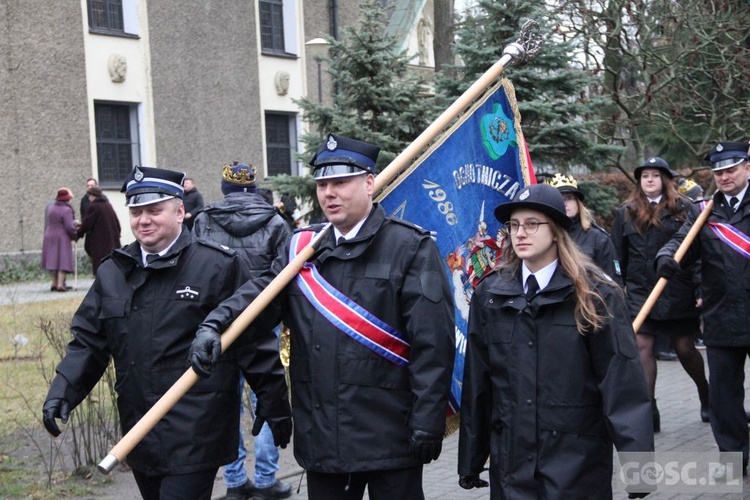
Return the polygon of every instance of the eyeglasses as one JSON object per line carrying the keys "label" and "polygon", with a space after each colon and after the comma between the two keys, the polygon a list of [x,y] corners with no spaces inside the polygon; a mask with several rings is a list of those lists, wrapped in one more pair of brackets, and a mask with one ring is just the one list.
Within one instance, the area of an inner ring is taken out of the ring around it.
{"label": "eyeglasses", "polygon": [[525,234],[535,234],[538,230],[540,225],[549,224],[549,222],[542,222],[535,220],[528,220],[521,224],[517,222],[513,221],[506,222],[504,225],[509,234],[513,235],[518,234],[519,228],[523,227]]}

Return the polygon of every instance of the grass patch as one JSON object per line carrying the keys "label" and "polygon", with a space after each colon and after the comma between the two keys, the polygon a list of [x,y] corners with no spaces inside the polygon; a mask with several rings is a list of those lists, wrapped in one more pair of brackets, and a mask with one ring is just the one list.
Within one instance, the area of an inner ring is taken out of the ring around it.
{"label": "grass patch", "polygon": [[17,460],[6,455],[0,455],[0,498],[20,498],[46,500],[62,498],[101,497],[104,493],[103,488],[113,483],[107,476],[100,476],[97,471],[85,469],[67,477],[59,473],[53,480],[53,484],[49,488],[39,480],[39,473],[26,465],[23,460]]}
{"label": "grass patch", "polygon": [[[50,317],[61,316],[69,322],[82,299],[80,296],[50,301],[9,305],[0,307],[0,403],[0,437],[5,436],[18,431],[21,423],[29,425],[40,420],[42,405],[49,386],[42,373],[54,374],[54,367],[58,361],[56,352],[47,343],[39,326],[42,317]],[[18,334],[28,339],[28,344],[21,346],[13,341]],[[36,414],[32,413],[29,406],[37,410]]]}

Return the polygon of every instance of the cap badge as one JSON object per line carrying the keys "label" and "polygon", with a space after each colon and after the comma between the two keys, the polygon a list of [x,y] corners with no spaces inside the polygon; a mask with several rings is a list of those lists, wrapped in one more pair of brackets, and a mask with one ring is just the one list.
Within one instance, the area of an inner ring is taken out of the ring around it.
{"label": "cap badge", "polygon": [[327,140],[326,146],[329,151],[334,151],[337,147],[337,143],[333,136],[329,134],[328,142]]}
{"label": "cap badge", "polygon": [[715,149],[716,149],[717,152],[722,152],[724,148],[722,144],[718,144]]}
{"label": "cap badge", "polygon": [[653,164],[654,163],[656,163],[656,159],[654,158],[650,158],[648,161]]}
{"label": "cap badge", "polygon": [[530,196],[530,191],[527,189],[519,195],[519,200],[522,201],[526,199]]}
{"label": "cap badge", "polygon": [[138,166],[136,166],[135,169],[134,178],[136,182],[140,182],[144,177],[144,173],[142,172]]}

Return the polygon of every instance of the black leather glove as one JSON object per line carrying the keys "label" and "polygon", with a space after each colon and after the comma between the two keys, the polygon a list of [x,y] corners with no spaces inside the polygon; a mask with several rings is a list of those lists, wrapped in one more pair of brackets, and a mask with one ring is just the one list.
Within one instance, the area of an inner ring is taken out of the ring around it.
{"label": "black leather glove", "polygon": [[459,486],[464,489],[482,488],[490,486],[487,481],[481,479],[479,475],[471,475],[469,476],[460,476],[459,481]]}
{"label": "black leather glove", "polygon": [[278,447],[285,448],[290,443],[293,428],[291,416],[280,417],[264,418],[256,414],[252,430],[252,435],[257,436],[260,432],[264,423],[267,422],[272,433],[275,445]]}
{"label": "black leather glove", "polygon": [[629,493],[628,498],[629,499],[633,499],[644,498],[650,494],[651,493],[646,492],[642,492],[640,493]]}
{"label": "black leather glove", "polygon": [[663,277],[667,279],[671,279],[676,273],[680,271],[680,265],[672,257],[666,256],[662,256],[658,258],[656,265],[656,272],[659,277]]}
{"label": "black leather glove", "polygon": [[221,338],[219,333],[211,327],[205,326],[200,326],[196,333],[196,336],[191,345],[188,357],[189,362],[197,374],[202,377],[206,377],[210,376],[212,367],[217,363],[221,354]]}
{"label": "black leather glove", "polygon": [[46,429],[53,437],[57,437],[61,432],[55,420],[58,417],[64,425],[68,422],[70,413],[70,405],[67,400],[60,398],[46,400],[43,406],[43,422]]}
{"label": "black leather glove", "polygon": [[413,455],[424,464],[428,464],[432,461],[437,459],[441,453],[443,436],[440,434],[436,434],[419,430],[412,430],[410,442],[410,450]]}

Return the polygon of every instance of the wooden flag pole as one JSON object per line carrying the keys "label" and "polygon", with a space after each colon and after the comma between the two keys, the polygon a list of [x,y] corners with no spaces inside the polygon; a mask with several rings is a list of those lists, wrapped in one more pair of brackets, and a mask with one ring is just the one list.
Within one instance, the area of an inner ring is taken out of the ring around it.
{"label": "wooden flag pole", "polygon": [[[712,198],[707,202],[705,207],[694,223],[690,230],[675,253],[674,260],[679,263],[687,252],[694,239],[695,239],[710,214],[714,203]],[[637,333],[640,328],[666,286],[668,280],[662,277],[657,282],[632,324],[634,332]]]}
{"label": "wooden flag pole", "polygon": [[[98,470],[104,474],[109,474],[116,464],[121,462],[144,437],[200,378],[198,374],[190,367],[110,451],[108,455],[99,463]],[[259,315],[295,276],[299,273],[305,262],[311,258],[323,237],[327,235],[330,223],[306,246],[300,252],[243,311],[226,330],[221,336],[222,352],[226,350]]]}
{"label": "wooden flag pole", "polygon": [[[386,186],[446,127],[483,92],[497,80],[507,66],[518,63],[538,52],[541,42],[531,30],[534,24],[531,20],[522,27],[520,38],[506,47],[501,58],[473,84],[375,178],[375,193]],[[109,453],[98,465],[98,470],[105,475],[111,472],[199,379],[199,375],[191,367],[175,383],[112,449]],[[263,310],[286,286],[299,272],[307,260],[311,259],[321,238],[329,232],[324,230],[294,258],[248,306],[221,336],[223,353]]]}

